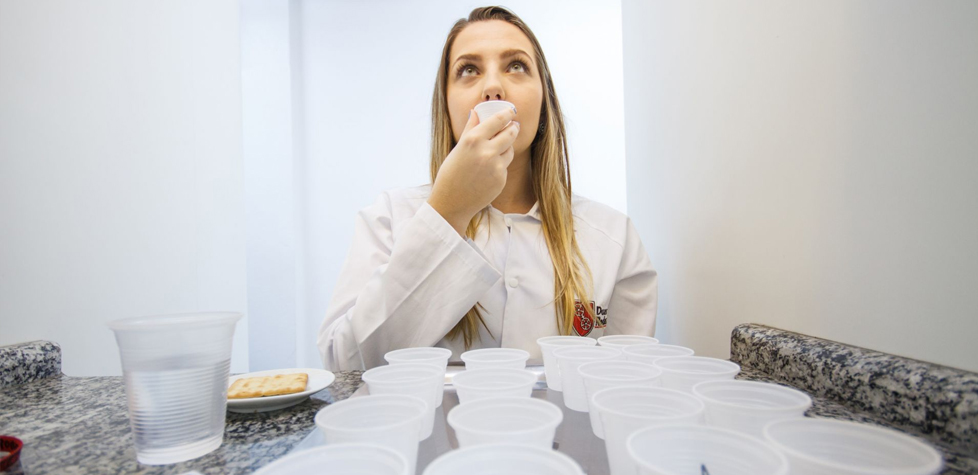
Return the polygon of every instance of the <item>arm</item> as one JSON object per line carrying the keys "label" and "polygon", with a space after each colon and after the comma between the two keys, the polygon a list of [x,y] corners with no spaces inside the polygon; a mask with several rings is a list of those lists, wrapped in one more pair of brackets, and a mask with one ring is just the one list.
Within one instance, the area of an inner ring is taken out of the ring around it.
{"label": "arm", "polygon": [[384,364],[383,355],[390,350],[415,346],[431,346],[438,342],[500,277],[499,273],[488,263],[470,240],[465,240],[426,202],[406,224],[395,243],[391,230],[391,202],[386,192],[378,201],[358,214],[352,246],[343,267],[317,341],[326,368],[333,370],[364,369]]}
{"label": "arm", "polygon": [[623,253],[609,307],[609,320],[605,335],[621,334],[654,335],[657,307],[657,275],[643,246],[637,231],[629,218],[627,222],[626,238],[623,244]]}

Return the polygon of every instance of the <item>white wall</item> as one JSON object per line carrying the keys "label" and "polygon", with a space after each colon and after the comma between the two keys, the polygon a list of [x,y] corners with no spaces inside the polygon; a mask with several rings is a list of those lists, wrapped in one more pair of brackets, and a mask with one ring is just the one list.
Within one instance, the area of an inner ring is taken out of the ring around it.
{"label": "white wall", "polygon": [[301,155],[296,148],[293,137],[301,128],[301,123],[292,119],[301,109],[300,98],[292,86],[298,78],[297,44],[293,44],[292,16],[295,3],[288,0],[245,0],[241,2],[242,116],[247,248],[247,289],[249,324],[249,359],[252,371],[296,367],[298,304],[302,264],[301,243],[302,225],[298,211],[302,204],[301,180],[297,175],[301,170]]}
{"label": "white wall", "polygon": [[659,337],[695,348],[700,354],[727,357],[730,330],[738,323],[754,322],[970,370],[978,371],[978,292],[978,180],[978,3],[971,1],[786,1],[624,0],[622,7],[625,60],[626,129],[629,210],[661,275]]}
{"label": "white wall", "polygon": [[[314,341],[351,241],[356,211],[373,202],[383,189],[427,184],[431,96],[441,50],[450,27],[482,2],[466,1],[301,1],[299,15],[301,68],[303,183],[298,185],[304,190],[303,277],[304,308],[298,324],[299,365],[321,365]],[[626,211],[620,2],[609,2],[520,0],[506,4],[530,26],[542,44],[555,80],[557,92],[567,118],[574,192]]]}
{"label": "white wall", "polygon": [[[107,321],[128,316],[203,310],[245,311],[245,252],[241,146],[241,82],[238,5],[234,0],[141,2],[94,0],[0,2],[0,345],[45,338],[62,344],[64,372],[70,375],[120,374],[118,352]],[[247,320],[238,323],[231,371],[247,371]]]}

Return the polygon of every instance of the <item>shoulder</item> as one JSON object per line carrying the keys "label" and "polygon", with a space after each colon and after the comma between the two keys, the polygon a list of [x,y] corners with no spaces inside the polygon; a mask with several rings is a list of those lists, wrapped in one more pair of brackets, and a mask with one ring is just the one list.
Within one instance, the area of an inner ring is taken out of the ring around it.
{"label": "shoulder", "polygon": [[421,186],[398,188],[386,190],[379,194],[374,203],[362,209],[361,212],[371,210],[384,212],[392,217],[406,213],[413,215],[430,196],[431,189],[431,185],[421,185]]}
{"label": "shoulder", "polygon": [[627,215],[607,205],[573,193],[572,198],[573,213],[575,222],[575,229],[577,233],[586,233],[605,238],[623,248],[631,221]]}
{"label": "shoulder", "polygon": [[399,224],[408,220],[415,215],[430,195],[431,185],[418,186],[385,190],[379,194],[373,203],[363,208],[359,212],[360,217],[369,222],[375,222],[392,229],[398,228]]}

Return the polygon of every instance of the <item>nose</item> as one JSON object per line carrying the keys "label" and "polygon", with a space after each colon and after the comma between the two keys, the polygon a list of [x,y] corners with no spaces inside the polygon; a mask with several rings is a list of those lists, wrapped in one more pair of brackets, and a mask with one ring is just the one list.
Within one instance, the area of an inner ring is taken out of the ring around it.
{"label": "nose", "polygon": [[486,76],[481,99],[485,101],[498,100],[505,100],[505,92],[499,79],[496,75],[491,73]]}

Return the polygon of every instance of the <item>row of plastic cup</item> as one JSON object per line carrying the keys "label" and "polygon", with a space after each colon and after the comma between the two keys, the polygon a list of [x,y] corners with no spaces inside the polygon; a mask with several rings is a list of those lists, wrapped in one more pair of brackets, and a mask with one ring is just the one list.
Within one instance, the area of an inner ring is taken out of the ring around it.
{"label": "row of plastic cup", "polygon": [[[351,470],[357,458],[364,459],[365,473],[415,474],[419,442],[432,434],[434,411],[442,402],[434,393],[443,394],[444,376],[451,351],[438,348],[411,348],[388,353],[384,358],[391,364],[368,370],[361,375],[371,395],[337,402],[319,411],[314,420],[325,436],[327,447],[340,446],[348,448],[345,452],[325,449],[305,452],[281,459],[260,473],[300,473],[292,470],[315,465],[334,467],[332,460],[338,460],[336,466]],[[455,431],[461,449],[443,455],[429,465],[424,474],[459,473],[461,467],[491,467],[494,473],[514,473],[517,468],[525,473],[582,474],[580,467],[568,457],[551,450],[556,429],[564,417],[561,409],[548,401],[529,398],[536,376],[525,369],[526,354],[518,366],[514,364],[511,351],[480,351],[465,363],[468,368],[473,360],[476,367],[457,374],[454,382],[459,386],[460,399],[467,401],[449,411],[447,422]],[[370,458],[371,450],[376,451],[377,457]],[[509,386],[518,386],[516,393]]]}
{"label": "row of plastic cup", "polygon": [[[552,450],[511,444],[485,444],[453,450],[436,458],[424,470],[423,475],[457,475],[463,473],[496,474],[573,475],[584,475],[581,467],[567,455]],[[333,444],[292,454],[262,468],[255,475],[304,474],[315,473],[349,473],[379,475],[407,475],[413,472],[408,460],[399,452],[382,446],[362,444]]]}
{"label": "row of plastic cup", "polygon": [[[399,464],[386,462],[394,459],[381,454],[369,464],[381,473],[402,473],[411,475],[415,473],[419,443],[432,435],[435,411],[442,404],[445,374],[451,351],[443,348],[410,348],[389,352],[384,356],[390,365],[376,367],[364,372],[361,377],[368,387],[369,396],[349,399],[330,404],[316,414],[315,423],[324,434],[327,446],[338,444],[368,444],[384,447],[399,454],[405,463],[407,471],[395,471]],[[360,452],[369,453],[369,448],[362,448]],[[344,459],[351,463],[353,459]]]}
{"label": "row of plastic cup", "polygon": [[705,473],[727,473],[733,475],[759,473],[786,473],[789,465],[792,474],[815,475],[839,474],[862,475],[887,473],[922,474],[938,473],[941,465],[940,455],[932,448],[909,436],[893,430],[848,422],[803,417],[812,400],[800,391],[770,383],[720,380],[697,383],[691,393],[665,388],[642,386],[621,386],[600,390],[591,397],[603,427],[611,475],[640,473],[655,474],[700,473],[697,469],[702,465]]}
{"label": "row of plastic cup", "polygon": [[805,417],[774,422],[764,426],[764,440],[723,428],[685,423],[654,425],[633,431],[624,442],[628,465],[611,463],[611,474],[673,475],[683,474],[721,473],[731,475],[769,474],[774,475],[875,475],[883,474],[932,475],[939,473],[943,464],[940,454],[930,446],[898,431],[853,422]]}

